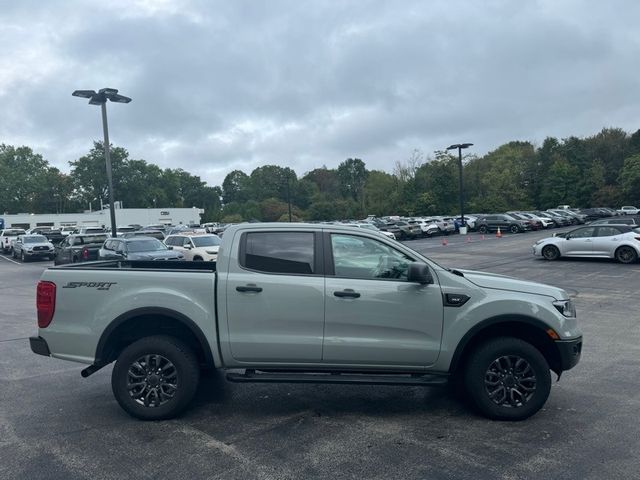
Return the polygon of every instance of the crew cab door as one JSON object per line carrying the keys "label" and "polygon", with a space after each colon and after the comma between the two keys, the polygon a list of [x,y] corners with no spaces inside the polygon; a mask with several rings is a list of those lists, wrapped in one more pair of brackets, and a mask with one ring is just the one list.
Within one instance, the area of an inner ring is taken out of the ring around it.
{"label": "crew cab door", "polygon": [[312,231],[268,231],[261,230],[240,233],[238,260],[231,260],[226,280],[227,322],[231,355],[237,362],[268,363],[312,363],[321,361],[324,320],[324,279],[322,271],[321,233]]}
{"label": "crew cab door", "polygon": [[434,284],[421,285],[407,282],[407,266],[414,260],[385,242],[355,234],[335,233],[325,233],[324,238],[326,275],[325,324],[323,362],[327,364],[381,366],[406,366],[423,367],[433,364],[439,356],[443,317],[443,302],[440,287],[434,275]]}

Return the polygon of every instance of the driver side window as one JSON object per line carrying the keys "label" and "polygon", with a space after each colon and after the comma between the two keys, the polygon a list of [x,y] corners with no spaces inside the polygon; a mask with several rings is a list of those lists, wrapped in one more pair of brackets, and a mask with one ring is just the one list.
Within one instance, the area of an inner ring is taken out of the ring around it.
{"label": "driver side window", "polygon": [[381,280],[393,280],[406,281],[408,268],[413,259],[379,241],[370,238],[351,235],[331,234],[331,243],[335,273],[336,277]]}
{"label": "driver side window", "polygon": [[594,231],[595,231],[595,227],[585,227],[587,228],[583,228],[570,232],[570,237],[573,238],[586,238],[593,237],[595,236]]}

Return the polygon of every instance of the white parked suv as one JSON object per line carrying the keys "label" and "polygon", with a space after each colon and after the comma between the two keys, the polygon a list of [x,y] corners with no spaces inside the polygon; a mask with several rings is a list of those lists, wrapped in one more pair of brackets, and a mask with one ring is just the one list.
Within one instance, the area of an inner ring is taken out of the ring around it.
{"label": "white parked suv", "polygon": [[170,235],[164,241],[165,245],[169,246],[183,254],[185,260],[194,261],[216,261],[221,240],[217,235],[200,233],[186,232],[185,233]]}
{"label": "white parked suv", "polygon": [[409,221],[409,224],[415,224],[419,225],[424,236],[431,236],[440,232],[438,224],[433,220],[429,220],[418,218],[413,220]]}
{"label": "white parked suv", "polygon": [[622,206],[617,212],[621,214],[633,215],[637,215],[640,213],[640,209],[634,206]]}

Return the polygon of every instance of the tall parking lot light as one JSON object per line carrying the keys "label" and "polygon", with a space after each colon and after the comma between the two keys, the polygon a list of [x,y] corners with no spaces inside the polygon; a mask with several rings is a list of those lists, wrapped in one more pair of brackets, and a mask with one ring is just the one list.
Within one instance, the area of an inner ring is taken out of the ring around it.
{"label": "tall parking lot light", "polygon": [[108,127],[106,105],[107,100],[118,103],[129,103],[131,98],[118,94],[118,89],[104,88],[96,92],[92,90],[77,90],[72,93],[73,96],[89,99],[89,104],[101,106],[104,137],[104,144],[106,167],[109,194],[110,214],[112,237],[116,237],[116,229],[115,210],[113,190],[112,170],[110,156],[110,148],[108,132]]}
{"label": "tall parking lot light", "polygon": [[461,222],[461,226],[466,228],[464,213],[463,176],[463,172],[462,155],[460,151],[474,145],[471,143],[464,143],[460,144],[456,144],[449,146],[446,150],[458,149],[459,157],[459,196],[460,200]]}

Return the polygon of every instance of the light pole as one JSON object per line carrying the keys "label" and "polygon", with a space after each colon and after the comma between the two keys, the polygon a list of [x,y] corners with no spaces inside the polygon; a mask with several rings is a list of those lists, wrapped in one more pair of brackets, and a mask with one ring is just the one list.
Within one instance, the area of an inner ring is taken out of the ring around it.
{"label": "light pole", "polygon": [[110,210],[110,214],[112,237],[116,237],[117,226],[116,225],[113,186],[111,162],[110,155],[110,146],[108,133],[108,129],[106,105],[107,100],[118,103],[129,103],[131,98],[118,94],[118,89],[104,88],[96,92],[92,90],[77,90],[72,93],[73,96],[89,99],[89,105],[101,105],[104,140],[104,145],[107,177],[109,194]]}
{"label": "light pole", "polygon": [[290,175],[287,174],[287,193],[288,213],[289,221],[291,224],[292,220],[292,210],[291,206],[290,185]]}
{"label": "light pole", "polygon": [[464,215],[463,185],[463,171],[462,156],[461,151],[473,145],[472,143],[463,143],[461,144],[456,144],[449,146],[446,150],[458,149],[459,157],[459,194],[460,202],[461,222],[461,226],[466,228],[466,225]]}

